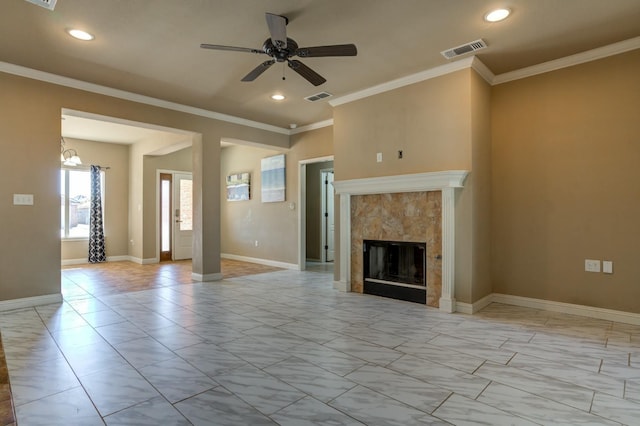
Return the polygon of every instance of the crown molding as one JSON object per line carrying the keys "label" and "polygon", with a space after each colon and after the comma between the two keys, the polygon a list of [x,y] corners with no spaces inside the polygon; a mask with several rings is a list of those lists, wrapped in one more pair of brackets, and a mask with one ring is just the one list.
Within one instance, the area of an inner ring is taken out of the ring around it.
{"label": "crown molding", "polygon": [[5,62],[0,61],[0,72],[6,73],[54,84],[67,87],[149,105],[208,118],[263,130],[286,135],[290,135],[289,129],[279,127],[251,120],[194,107],[189,106],[113,88],[70,78],[25,67]]}
{"label": "crown molding", "polygon": [[495,78],[495,74],[481,61],[477,56],[472,57],[471,68],[475,70],[488,84],[492,85]]}
{"label": "crown molding", "polygon": [[327,101],[333,107],[352,102],[361,99],[427,80],[451,73],[471,67],[474,58],[473,56],[427,70],[397,79],[343,96]]}
{"label": "crown molding", "polygon": [[551,61],[502,74],[496,75],[476,56],[472,56],[447,64],[404,77],[331,100],[327,102],[333,107],[399,88],[405,86],[441,76],[467,68],[472,68],[492,86],[580,64],[600,59],[640,48],[640,36],[634,38]]}
{"label": "crown molding", "polygon": [[[333,107],[441,76],[471,67],[492,86],[557,70],[623,53],[640,48],[640,36],[627,40],[510,72],[496,75],[476,56],[472,56],[356,92],[330,100],[328,103]],[[292,135],[333,125],[333,118],[292,129],[288,129],[225,114],[163,100],[69,78],[0,61],[0,72],[7,73],[68,87],[182,112],[286,135]]]}
{"label": "crown molding", "polygon": [[536,65],[497,75],[493,80],[492,85],[496,85],[533,76],[569,67],[623,53],[640,48],[640,36],[598,48],[579,53],[562,58],[546,62]]}
{"label": "crown molding", "polygon": [[313,130],[316,130],[321,128],[333,126],[333,119],[330,119],[322,121],[303,126],[290,130],[290,134],[293,135]]}

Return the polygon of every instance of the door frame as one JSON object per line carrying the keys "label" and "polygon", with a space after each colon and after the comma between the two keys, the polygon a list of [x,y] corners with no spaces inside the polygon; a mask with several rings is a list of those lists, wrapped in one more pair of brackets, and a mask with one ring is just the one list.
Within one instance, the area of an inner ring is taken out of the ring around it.
{"label": "door frame", "polygon": [[306,270],[306,166],[309,164],[325,162],[330,161],[334,161],[334,155],[320,157],[298,161],[298,244],[298,270]]}
{"label": "door frame", "polygon": [[[162,182],[168,181],[170,183],[169,198],[170,223],[172,219],[171,213],[173,210],[174,199],[173,192],[174,187],[173,184],[174,173],[158,173],[159,179],[158,188],[156,193],[158,197],[156,201],[157,206],[156,207],[158,213],[156,221],[157,225],[157,230],[158,258],[160,262],[173,260],[173,225],[170,226],[169,235],[169,252],[162,252],[162,224],[161,222],[163,198],[162,193]],[[170,258],[168,258],[162,253],[168,253]]]}
{"label": "door frame", "polygon": [[[324,248],[328,246],[327,235],[328,235],[327,228],[327,221],[325,216],[325,212],[328,212],[327,205],[328,189],[329,189],[322,178],[326,172],[333,174],[335,179],[334,168],[320,169],[321,179],[321,245],[320,249],[321,257],[321,262],[326,263],[327,261],[327,249]],[[334,234],[335,232],[335,201],[334,204],[334,211],[332,212],[334,221]],[[331,190],[331,195],[335,196],[335,191]],[[335,252],[335,235],[334,237],[334,254]],[[334,258],[331,262],[335,262],[335,253]]]}
{"label": "door frame", "polygon": [[[161,188],[161,183],[160,174],[172,174],[172,186],[171,191],[173,195],[174,190],[175,174],[188,174],[193,176],[193,171],[186,171],[163,169],[156,169],[156,186],[155,193],[156,197],[155,201],[156,217],[156,224],[155,228],[156,240],[156,258],[159,263],[161,253],[160,230],[161,225],[160,220],[160,201],[159,196]],[[175,238],[175,222],[172,214],[171,227],[172,254],[172,258],[174,254],[174,250],[173,246]],[[173,213],[173,203],[171,210]]]}

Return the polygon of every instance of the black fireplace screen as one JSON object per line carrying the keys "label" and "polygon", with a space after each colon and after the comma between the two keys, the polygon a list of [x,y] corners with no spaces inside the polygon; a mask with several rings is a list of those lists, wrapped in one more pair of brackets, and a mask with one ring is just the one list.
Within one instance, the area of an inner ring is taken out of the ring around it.
{"label": "black fireplace screen", "polygon": [[364,240],[363,254],[364,266],[364,279],[372,279],[392,283],[398,283],[422,286],[426,286],[426,243],[368,240]]}

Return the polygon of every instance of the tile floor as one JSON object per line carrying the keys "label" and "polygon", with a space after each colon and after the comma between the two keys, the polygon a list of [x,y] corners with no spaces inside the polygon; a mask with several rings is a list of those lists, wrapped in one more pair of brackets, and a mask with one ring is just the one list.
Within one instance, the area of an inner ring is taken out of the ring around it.
{"label": "tile floor", "polygon": [[331,272],[319,269],[303,272],[285,270],[229,279],[221,282],[167,285],[142,291],[92,296],[76,287],[72,273],[63,271],[65,303],[0,313],[0,325],[19,425],[287,425],[309,425],[538,424],[640,424],[640,327],[493,303],[477,315],[445,314],[422,305],[333,290]]}

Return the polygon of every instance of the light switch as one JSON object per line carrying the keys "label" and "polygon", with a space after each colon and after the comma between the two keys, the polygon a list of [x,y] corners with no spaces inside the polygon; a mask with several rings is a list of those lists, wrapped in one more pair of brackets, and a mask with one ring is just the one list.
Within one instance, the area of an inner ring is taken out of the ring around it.
{"label": "light switch", "polygon": [[378,153],[377,154],[377,162],[382,162],[382,153],[380,152]]}
{"label": "light switch", "polygon": [[13,194],[13,204],[16,205],[33,205],[34,201],[33,194]]}
{"label": "light switch", "polygon": [[610,274],[614,273],[613,272],[613,262],[611,261],[605,261],[607,260],[603,261],[603,273]]}
{"label": "light switch", "polygon": [[600,272],[600,260],[585,259],[585,271],[590,272]]}

